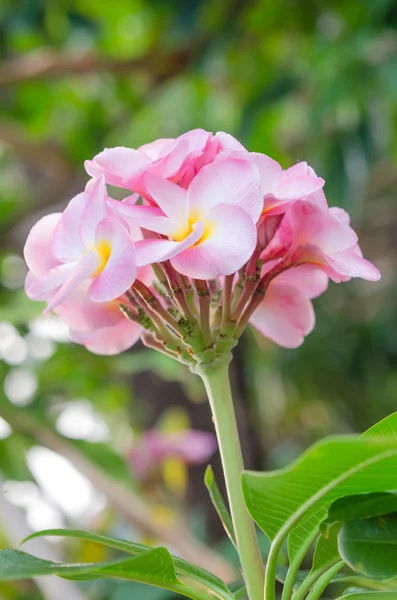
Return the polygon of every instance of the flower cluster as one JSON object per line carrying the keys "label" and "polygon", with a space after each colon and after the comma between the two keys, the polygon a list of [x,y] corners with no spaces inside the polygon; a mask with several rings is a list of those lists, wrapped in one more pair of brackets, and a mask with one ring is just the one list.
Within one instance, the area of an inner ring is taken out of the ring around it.
{"label": "flower cluster", "polygon": [[[69,325],[71,339],[100,354],[114,354],[129,348],[141,337],[145,343],[191,364],[204,351],[222,346],[223,338],[237,339],[249,321],[265,336],[285,347],[298,347],[314,326],[315,319],[311,300],[326,290],[329,278],[337,283],[358,277],[374,281],[380,278],[378,269],[362,257],[356,234],[350,226],[347,213],[340,208],[329,208],[323,190],[324,181],[304,161],[285,170],[275,161],[263,154],[249,152],[231,136],[225,133],[212,134],[198,128],[175,139],[160,139],[136,150],[122,147],[106,149],[84,165],[91,178],[84,191],[71,200],[64,211],[43,217],[31,230],[25,246],[25,258],[29,269],[25,290],[31,299],[47,301],[46,312],[53,310]],[[129,190],[124,200],[115,200],[108,195],[107,184]]]}

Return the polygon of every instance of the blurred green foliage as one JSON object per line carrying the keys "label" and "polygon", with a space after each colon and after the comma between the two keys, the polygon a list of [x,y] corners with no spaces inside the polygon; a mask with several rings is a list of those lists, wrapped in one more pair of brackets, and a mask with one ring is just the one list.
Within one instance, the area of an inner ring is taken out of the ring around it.
{"label": "blurred green foliage", "polygon": [[[380,267],[384,276],[380,284],[352,282],[342,286],[331,285],[328,293],[315,302],[318,325],[300,350],[284,351],[249,331],[236,355],[234,377],[243,443],[251,467],[272,467],[286,463],[312,441],[332,432],[361,431],[397,408],[396,208],[397,190],[397,9],[394,0],[318,1],[212,0],[117,0],[109,3],[90,0],[2,0],[0,7],[0,397],[0,415],[13,421],[12,432],[4,433],[0,442],[0,475],[3,481],[38,480],[26,459],[29,448],[45,444],[45,436],[20,425],[22,413],[52,432],[65,406],[82,399],[90,404],[112,433],[104,441],[69,440],[69,444],[111,476],[125,483],[165,511],[183,505],[187,515],[186,498],[174,498],[159,480],[154,489],[142,489],[129,472],[126,459],[133,434],[156,423],[157,418],[174,403],[183,405],[193,427],[212,427],[201,389],[192,374],[140,347],[121,357],[100,358],[63,341],[63,333],[55,329],[49,333],[39,319],[41,307],[24,299],[22,249],[27,230],[40,215],[60,208],[86,183],[83,162],[108,145],[138,146],[157,137],[172,137],[194,127],[231,132],[250,149],[270,154],[285,166],[306,159],[326,181],[328,203],[345,207],[350,213],[366,256]],[[90,585],[80,588],[89,598],[119,600],[129,597],[132,584]],[[0,590],[0,599],[41,598],[38,588],[8,585]],[[120,517],[114,507],[85,524],[105,530],[120,527]],[[200,497],[189,517],[192,522],[212,513]],[[65,546],[64,552],[85,554],[84,559],[97,559],[96,550]],[[167,600],[166,592],[146,590],[135,593],[148,600]],[[5,525],[2,545],[18,542]]]}

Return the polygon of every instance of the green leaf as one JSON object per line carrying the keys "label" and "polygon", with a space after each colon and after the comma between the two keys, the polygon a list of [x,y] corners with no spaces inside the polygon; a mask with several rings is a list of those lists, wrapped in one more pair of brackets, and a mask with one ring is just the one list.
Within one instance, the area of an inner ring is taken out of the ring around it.
{"label": "green leaf", "polygon": [[303,519],[309,528],[309,534],[318,525],[320,513],[324,513],[331,502],[345,495],[361,492],[386,491],[395,487],[397,466],[397,440],[389,438],[383,440],[376,438],[365,439],[334,437],[316,444],[290,467],[267,473],[246,472],[243,476],[243,486],[247,507],[254,520],[273,542],[277,537],[279,542]]}
{"label": "green leaf", "polygon": [[396,592],[359,592],[357,593],[350,593],[339,598],[337,600],[397,600]]}
{"label": "green leaf", "polygon": [[[317,527],[327,516],[327,504],[319,507],[316,504],[313,509],[308,512],[305,518],[301,519],[299,524],[290,533],[288,541],[288,551],[290,562],[294,559],[301,546],[311,535]],[[360,438],[372,438],[395,439],[397,442],[397,411],[384,419],[362,434]],[[389,489],[395,489],[394,483]]]}
{"label": "green leaf", "polygon": [[370,428],[360,436],[361,438],[370,436],[374,437],[387,438],[397,438],[397,412],[395,412],[385,418]]}
{"label": "green leaf", "polygon": [[[144,545],[99,534],[83,530],[59,529],[52,529],[36,532],[24,540],[24,542],[37,537],[52,536],[70,537],[89,541],[136,555],[143,555],[153,550],[151,548]],[[182,559],[173,556],[172,558],[176,573],[180,577],[191,579],[215,593],[217,597],[223,600],[234,600],[233,595],[223,581],[211,573]]]}
{"label": "green leaf", "polygon": [[37,576],[54,574],[62,577],[82,579],[96,577],[107,577],[112,576],[125,578],[166,588],[170,586],[174,587],[178,582],[175,572],[172,557],[165,548],[158,548],[140,556],[107,563],[74,564],[61,563],[39,559],[28,554],[17,550],[6,550],[0,551],[0,580],[11,580],[31,578]]}
{"label": "green leaf", "polygon": [[211,499],[214,506],[227,534],[235,547],[236,545],[236,538],[233,523],[229,512],[225,504],[218,486],[215,480],[214,474],[211,466],[208,466],[206,470],[204,480]]}
{"label": "green leaf", "polygon": [[311,573],[318,571],[327,569],[340,559],[337,541],[337,537],[339,528],[334,526],[329,528],[327,537],[320,536],[317,542],[313,558],[313,561]]}
{"label": "green leaf", "polygon": [[156,548],[141,555],[121,560],[110,562],[79,564],[68,564],[39,559],[28,554],[17,550],[6,550],[0,551],[0,580],[17,580],[46,575],[57,575],[64,578],[76,580],[83,580],[103,578],[122,578],[163,588],[183,595],[194,600],[209,600],[207,595],[198,590],[194,590],[183,584],[177,579],[172,557],[165,548]]}
{"label": "green leaf", "polygon": [[339,532],[338,543],[340,555],[350,568],[357,572],[376,579],[389,579],[397,575],[397,514],[370,519],[354,521],[343,524]]}
{"label": "green leaf", "polygon": [[340,523],[376,517],[397,512],[397,494],[390,492],[377,492],[375,493],[359,494],[350,496],[346,496],[335,501],[328,509],[328,516],[321,524],[320,528],[324,535],[326,535],[330,526]]}

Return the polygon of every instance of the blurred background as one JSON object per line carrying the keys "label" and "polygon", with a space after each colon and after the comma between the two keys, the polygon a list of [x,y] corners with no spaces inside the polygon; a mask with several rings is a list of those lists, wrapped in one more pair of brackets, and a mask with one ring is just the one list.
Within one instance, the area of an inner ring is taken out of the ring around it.
{"label": "blurred background", "polygon": [[[366,256],[380,267],[383,277],[379,284],[356,281],[340,286],[333,284],[325,295],[314,302],[319,324],[300,350],[284,350],[248,331],[236,351],[232,377],[245,459],[248,468],[269,469],[285,465],[311,443],[326,434],[362,431],[397,408],[397,305],[396,300],[397,224],[397,4],[392,0],[269,2],[262,0],[114,0],[0,0],[0,500],[0,547],[16,546],[28,532],[50,527],[80,527],[153,544],[163,543],[173,551],[230,579],[237,560],[224,536],[202,482],[205,466],[211,461],[220,480],[219,464],[209,411],[200,382],[183,367],[139,345],[124,356],[100,358],[67,341],[67,333],[56,317],[41,317],[42,306],[24,298],[22,248],[29,228],[41,215],[61,208],[88,180],[82,164],[106,146],[125,145],[133,148],[159,137],[174,137],[194,127],[229,131],[251,150],[268,153],[285,167],[306,159],[325,180],[329,204],[342,206],[350,212]],[[176,597],[164,591],[116,581],[76,583],[48,579],[0,586],[0,599],[67,600],[164,600]],[[116,556],[90,543],[39,540],[26,544],[26,550],[38,555],[72,561],[97,561]]]}

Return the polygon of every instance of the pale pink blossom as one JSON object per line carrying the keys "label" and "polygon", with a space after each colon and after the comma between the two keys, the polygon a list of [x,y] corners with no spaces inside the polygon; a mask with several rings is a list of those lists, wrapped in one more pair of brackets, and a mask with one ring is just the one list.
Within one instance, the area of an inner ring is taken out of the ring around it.
{"label": "pale pink blossom", "polygon": [[257,236],[255,224],[261,213],[263,201],[259,185],[259,175],[256,166],[248,161],[236,157],[203,167],[193,180],[187,190],[150,173],[145,176],[145,183],[151,195],[157,203],[157,207],[136,205],[128,202],[115,202],[114,205],[121,215],[129,220],[134,219],[145,229],[158,234],[157,238],[145,239],[136,243],[137,260],[138,266],[170,259],[172,264],[176,270],[184,275],[200,279],[207,279],[230,274],[239,269],[250,257],[256,245]]}
{"label": "pale pink blossom", "polygon": [[135,344],[143,331],[141,326],[126,319],[120,309],[119,302],[127,303],[123,297],[109,302],[98,303],[88,300],[86,285],[82,285],[79,289],[75,290],[71,297],[57,307],[55,311],[58,315],[69,327],[69,336],[72,341],[83,345],[91,352],[101,355],[112,355],[121,353]]}
{"label": "pale pink blossom", "polygon": [[201,129],[195,129],[184,134],[175,139],[160,139],[144,145],[137,149],[118,147],[106,149],[92,159],[85,162],[86,172],[93,177],[104,176],[107,183],[112,185],[129,189],[151,199],[143,178],[145,174],[152,173],[160,177],[174,182],[186,188],[192,180],[201,167],[212,162],[219,148],[219,142],[212,134]]}
{"label": "pale pink blossom", "polygon": [[325,183],[306,162],[301,162],[285,170],[274,160],[264,154],[252,152],[248,152],[244,146],[229,134],[218,132],[216,136],[220,143],[221,152],[216,155],[216,161],[223,160],[231,154],[237,156],[242,156],[256,164],[260,173],[261,187],[264,197],[263,214],[268,215],[276,215],[285,213],[293,204],[297,200],[321,190]]}
{"label": "pale pink blossom", "polygon": [[207,462],[209,458],[213,455],[217,447],[216,436],[210,433],[191,429],[173,433],[167,433],[153,429],[145,432],[135,444],[129,454],[129,460],[133,471],[136,476],[141,479],[146,479],[154,470],[158,470],[165,461],[170,458],[178,458],[188,465],[199,465]]}
{"label": "pale pink blossom", "polygon": [[[262,302],[251,317],[250,322],[263,335],[281,346],[288,348],[297,348],[303,343],[304,339],[313,329],[315,325],[315,315],[311,300],[317,297],[327,289],[328,283],[328,277],[324,272],[312,265],[302,265],[290,269],[280,274],[271,282]],[[274,265],[268,264],[262,270],[262,276]]]}
{"label": "pale pink blossom", "polygon": [[90,281],[87,293],[90,300],[97,302],[106,302],[117,298],[125,292],[135,280],[136,272],[135,249],[127,224],[123,221],[107,199],[105,182],[102,177],[88,183],[85,191],[71,200],[63,213],[51,215],[43,218],[33,227],[28,237],[24,251],[26,261],[31,273],[27,280],[27,292],[30,297],[37,299],[47,296],[49,301],[46,311],[50,311],[62,302],[84,281]]}
{"label": "pale pink blossom", "polygon": [[[102,355],[113,355],[125,351],[137,342],[143,330],[140,325],[127,319],[120,309],[120,304],[129,305],[129,299],[123,296],[108,302],[94,302],[89,299],[88,294],[89,282],[83,282],[65,301],[55,308],[55,313],[68,325],[70,340],[83,345],[91,352]],[[138,268],[137,277],[148,286],[152,287],[153,275],[150,267]]]}
{"label": "pale pink blossom", "polygon": [[261,255],[264,260],[280,257],[286,265],[312,264],[323,270],[332,280],[339,283],[353,277],[359,277],[372,281],[380,280],[379,270],[371,263],[363,258],[359,248],[357,235],[350,226],[348,215],[341,209],[335,208],[327,209],[311,202],[299,200],[295,203],[285,215],[273,239]]}

